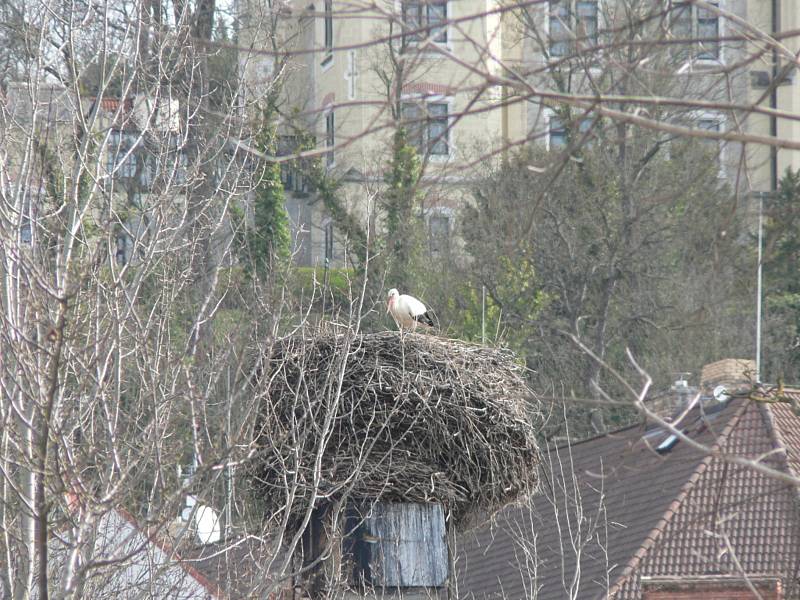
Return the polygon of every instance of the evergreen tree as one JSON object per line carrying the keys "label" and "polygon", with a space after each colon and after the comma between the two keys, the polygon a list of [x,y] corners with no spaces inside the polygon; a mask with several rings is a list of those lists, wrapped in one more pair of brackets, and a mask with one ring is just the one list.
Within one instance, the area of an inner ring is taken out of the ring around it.
{"label": "evergreen tree", "polygon": [[762,353],[764,365],[762,372],[763,380],[774,381],[781,377],[792,383],[800,382],[800,284],[798,277],[800,266],[800,171],[787,170],[780,182],[778,193],[767,210],[768,221],[765,228],[764,269],[764,340]]}

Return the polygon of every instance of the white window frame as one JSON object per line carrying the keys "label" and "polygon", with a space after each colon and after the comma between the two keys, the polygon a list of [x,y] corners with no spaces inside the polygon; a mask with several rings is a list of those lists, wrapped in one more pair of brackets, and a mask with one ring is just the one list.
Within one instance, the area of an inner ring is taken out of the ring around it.
{"label": "white window frame", "polygon": [[[557,118],[555,111],[548,107],[546,107],[542,110],[545,127],[545,147],[548,152],[553,150],[551,143],[551,123],[554,118]],[[597,118],[597,113],[591,113],[581,118],[581,123],[588,120],[593,120]],[[567,126],[564,124],[565,130]]]}
{"label": "white window frame", "polygon": [[113,180],[126,179],[130,180],[135,177],[141,157],[137,151],[142,138],[140,133],[130,133],[122,129],[111,129],[108,134],[106,145],[106,172]]}
{"label": "white window frame", "polygon": [[[692,129],[700,129],[698,126],[699,122],[704,120],[709,121],[716,121],[719,125],[719,133],[722,134],[728,130],[727,125],[727,118],[725,114],[717,111],[707,110],[700,110],[690,113]],[[723,139],[717,139],[718,151],[717,157],[718,167],[718,178],[723,179],[726,177],[725,166],[725,161],[727,145]],[[706,138],[698,138],[703,141]]]}
{"label": "white window frame", "polygon": [[[333,267],[333,265],[336,259],[336,229],[332,217],[327,217],[322,220],[320,227],[322,231],[322,250],[321,257],[323,265],[329,268]],[[330,256],[328,256],[328,249],[330,245]],[[328,243],[330,239],[330,244]]]}
{"label": "white window frame", "polygon": [[[323,9],[322,26],[322,42],[323,56],[320,65],[322,72],[329,70],[332,66],[334,61],[335,31],[333,15],[333,0],[321,0]],[[330,4],[330,20],[331,40],[330,47],[327,43],[327,33],[329,17],[327,7]]]}
{"label": "white window frame", "polygon": [[551,142],[551,123],[554,118],[557,118],[555,112],[551,109],[545,108],[543,112],[543,117],[545,128],[545,147],[548,152],[553,149]]}
{"label": "white window frame", "polygon": [[[452,12],[454,4],[453,0],[446,0],[445,5],[445,18],[446,24],[444,28],[445,34],[445,42],[438,42],[431,40],[429,43],[450,51],[453,50],[452,42],[454,31],[451,22],[453,16]],[[399,40],[399,46],[403,46],[404,42],[404,37],[403,28],[405,24],[403,17],[403,0],[395,0],[394,4],[395,12],[398,22],[401,26],[401,30],[397,39]],[[441,55],[435,51],[423,51],[422,56],[428,56],[441,58]],[[416,47],[420,42],[408,42],[408,47]]]}
{"label": "white window frame", "polygon": [[454,211],[451,207],[438,206],[428,208],[425,212],[425,222],[428,232],[429,241],[428,245],[430,250],[431,235],[430,222],[432,217],[446,217],[448,220],[448,246],[452,243],[456,216]]}
{"label": "white window frame", "polygon": [[[717,58],[698,57],[699,43],[693,44],[689,55],[681,65],[678,70],[678,74],[692,72],[693,66],[706,67],[710,67],[725,66],[726,62],[725,55],[725,45],[721,40],[725,37],[727,28],[726,20],[720,15],[716,13],[718,34],[718,54]],[[700,8],[689,0],[663,0],[665,8],[668,10],[668,19],[672,19],[672,9],[675,4],[687,4],[691,12],[691,33],[690,38],[699,38],[698,31],[698,11]],[[726,10],[726,6],[727,0],[710,0],[710,3],[714,4],[722,11]]]}
{"label": "white window frame", "polygon": [[[554,56],[550,54],[551,43],[550,34],[551,36],[550,21],[551,13],[550,0],[544,0],[542,4],[543,16],[543,28],[545,36],[546,46],[546,54],[542,54],[547,62],[558,62],[569,58],[573,53],[569,52],[564,56]],[[596,45],[599,46],[603,29],[605,27],[604,10],[605,0],[594,0],[597,7],[596,21],[597,35]],[[570,13],[574,16],[576,3],[581,0],[565,0],[570,2]],[[571,46],[575,43],[575,37],[569,36],[568,44]],[[574,28],[575,24],[570,22],[569,31],[573,34],[575,34]]]}
{"label": "white window frame", "polygon": [[445,104],[447,107],[447,118],[446,141],[448,149],[448,154],[432,154],[426,150],[424,153],[420,152],[420,156],[425,158],[432,163],[445,163],[455,158],[455,152],[453,130],[454,119],[453,112],[454,97],[441,95],[405,94],[401,98],[401,106],[408,103],[423,104]]}
{"label": "white window frame", "polygon": [[[333,169],[336,165],[336,153],[335,149],[336,145],[336,123],[334,107],[331,104],[324,109],[323,114],[325,125],[324,132],[325,146],[326,150],[325,155],[325,163],[326,169]],[[330,116],[332,119],[332,131],[330,132],[331,136],[332,145],[328,146],[329,136],[328,125]],[[333,159],[329,162],[328,162],[329,156]]]}

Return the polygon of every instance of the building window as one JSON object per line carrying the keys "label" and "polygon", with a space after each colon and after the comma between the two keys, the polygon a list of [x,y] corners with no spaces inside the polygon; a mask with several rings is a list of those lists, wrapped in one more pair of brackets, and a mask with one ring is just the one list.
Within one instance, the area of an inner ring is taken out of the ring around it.
{"label": "building window", "polygon": [[32,244],[32,222],[33,218],[31,207],[31,203],[29,195],[26,193],[22,202],[22,207],[20,213],[19,224],[20,222],[20,241],[25,244]]}
{"label": "building window", "polygon": [[335,144],[335,123],[334,112],[330,111],[326,116],[326,147],[330,149],[326,153],[326,164],[329,168],[334,164],[335,160],[334,148]]}
{"label": "building window", "polygon": [[[569,132],[568,128],[560,118],[555,115],[550,115],[548,121],[548,140],[547,145],[549,150],[557,150],[565,148],[569,140]],[[594,121],[594,117],[583,117],[577,124],[577,129],[578,139],[582,140],[584,136],[591,128]],[[586,145],[591,142],[587,139]],[[572,126],[574,128],[574,121]]]}
{"label": "building window", "polygon": [[561,120],[558,117],[552,116],[549,118],[548,133],[548,148],[551,150],[563,149],[567,144],[567,131],[565,126]]}
{"label": "building window", "polygon": [[549,52],[551,57],[563,57],[569,54],[574,39],[578,49],[595,46],[598,41],[598,7],[597,0],[549,0]]}
{"label": "building window", "polygon": [[719,132],[721,129],[721,125],[719,119],[715,118],[702,118],[698,120],[697,127],[702,130],[708,131]]}
{"label": "building window", "polygon": [[402,116],[407,128],[409,142],[421,153],[426,153],[433,156],[448,156],[450,151],[448,138],[449,130],[448,104],[431,102],[422,104],[406,103],[402,105]]}
{"label": "building window", "polygon": [[131,178],[135,176],[137,168],[137,158],[136,154],[132,149],[136,146],[138,139],[138,135],[134,133],[128,133],[117,131],[110,131],[107,149],[107,172],[118,178]]}
{"label": "building window", "polygon": [[700,46],[697,58],[708,60],[718,60],[720,50],[719,43],[719,19],[717,14],[706,8],[696,7],[697,15],[697,36],[700,40]]}
{"label": "building window", "polygon": [[171,166],[174,170],[174,175],[173,182],[177,185],[185,185],[187,181],[188,165],[188,156],[185,150],[179,147],[171,157]]}
{"label": "building window", "polygon": [[[703,130],[718,133],[722,131],[722,127],[721,118],[714,116],[703,116],[697,120],[696,125],[697,128]],[[709,152],[713,152],[717,161],[719,161],[719,157],[720,149],[719,140],[703,138],[702,141],[703,145]]]}
{"label": "building window", "polygon": [[584,46],[596,46],[598,41],[598,5],[596,1],[582,1],[578,0],[575,5],[577,32],[578,43]]}
{"label": "building window", "polygon": [[286,191],[298,196],[307,196],[310,190],[309,181],[304,175],[302,170],[297,167],[294,163],[283,162],[281,165],[281,180]]}
{"label": "building window", "polygon": [[139,178],[140,188],[143,190],[150,190],[155,181],[157,170],[157,162],[156,158],[152,156],[144,157]]}
{"label": "building window", "polygon": [[24,219],[20,231],[20,239],[22,243],[28,244],[32,244],[32,230],[31,223],[29,219]]}
{"label": "building window", "polygon": [[428,2],[422,2],[418,0],[409,0],[402,3],[402,20],[404,28],[403,40],[404,44],[415,43],[430,38],[434,43],[447,43],[447,0],[432,0]]}
{"label": "building window", "polygon": [[129,261],[129,247],[128,236],[122,232],[121,234],[117,235],[115,242],[116,247],[115,250],[115,259],[118,265],[126,265]]}
{"label": "building window", "polygon": [[323,64],[327,63],[331,58],[333,47],[333,15],[332,0],[324,0],[324,41],[325,57],[323,61]]}
{"label": "building window", "polygon": [[331,265],[334,257],[334,229],[332,220],[329,220],[324,226],[324,258],[326,267]]}
{"label": "building window", "polygon": [[435,256],[446,254],[449,249],[451,229],[451,220],[449,215],[439,212],[429,215],[428,221],[430,248],[431,254]]}
{"label": "building window", "polygon": [[[671,7],[671,32],[674,39],[679,40],[698,39],[697,43],[687,41],[676,49],[674,53],[677,59],[684,61],[693,58],[704,60],[718,60],[720,56],[719,27],[719,16],[713,11],[708,9],[695,6],[690,2],[673,0]],[[717,2],[712,2],[712,6],[717,6]]]}

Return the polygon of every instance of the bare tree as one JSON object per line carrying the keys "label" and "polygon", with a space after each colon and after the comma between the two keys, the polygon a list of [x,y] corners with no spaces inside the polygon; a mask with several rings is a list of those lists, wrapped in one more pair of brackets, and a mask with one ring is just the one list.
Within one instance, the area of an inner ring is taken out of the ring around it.
{"label": "bare tree", "polygon": [[[394,197],[383,176],[393,153],[383,153],[362,174],[358,192],[373,204],[355,209],[337,196],[338,174],[317,160],[360,139],[389,139],[398,127],[412,133],[416,122],[430,122],[430,114],[404,115],[404,86],[431,57],[466,73],[462,89],[471,98],[446,126],[493,109],[483,101],[492,89],[501,89],[500,104],[528,103],[531,115],[546,107],[562,118],[566,145],[546,159],[544,183],[529,200],[542,204],[562,173],[584,160],[575,177],[592,176],[587,142],[605,134],[610,154],[593,169],[615,171],[621,218],[598,235],[609,240],[601,300],[627,281],[617,255],[634,256],[649,235],[631,232],[646,198],[636,190],[646,171],[684,136],[737,143],[727,154],[736,168],[748,165],[747,143],[798,149],[797,141],[754,135],[744,126],[752,114],[793,120],[796,116],[736,99],[739,69],[773,51],[792,65],[798,62],[779,39],[698,0],[691,8],[725,16],[735,27],[736,60],[706,74],[714,84],[687,88],[676,74],[675,22],[668,11],[630,0],[608,16],[597,37],[561,13],[564,55],[543,65],[499,64],[490,43],[470,36],[469,22],[490,17],[517,18],[523,32],[519,42],[552,60],[554,47],[542,25],[551,3],[523,2],[416,26],[392,7],[354,4],[385,26],[365,45],[382,57],[383,89],[372,119],[345,142],[324,147],[312,126],[321,109],[314,105],[293,109],[282,86],[295,67],[317,51],[303,46],[304,31],[283,3],[250,3],[246,18],[234,24],[214,0],[125,2],[115,7],[81,0],[42,0],[22,8],[2,2],[4,102],[0,116],[3,161],[0,167],[0,258],[3,353],[0,364],[0,544],[3,588],[12,598],[87,597],[105,592],[96,574],[121,569],[146,551],[146,539],[130,532],[130,542],[109,555],[101,551],[118,508],[125,508],[152,536],[168,535],[188,493],[223,509],[227,548],[235,550],[240,539],[255,540],[275,578],[252,587],[260,594],[314,568],[332,552],[333,543],[304,565],[293,562],[305,528],[288,528],[289,510],[264,517],[241,475],[255,448],[252,428],[260,408],[250,386],[257,358],[268,354],[271,341],[309,318],[309,304],[298,305],[280,281],[245,277],[239,259],[240,226],[248,220],[248,201],[267,163],[310,160],[322,201],[348,235],[358,267],[369,276],[356,281],[338,316],[349,333],[357,332],[374,302],[384,269],[369,270],[414,254],[380,237],[402,236],[415,246],[424,193],[482,162],[508,156],[511,142],[481,149],[459,166],[436,172],[425,156],[444,134],[430,135],[412,153],[409,140],[396,135],[393,157],[399,169]],[[279,98],[280,132],[305,130],[304,142],[281,158],[255,146],[252,114],[269,98]],[[479,60],[467,63],[430,37],[445,24],[473,43]],[[592,350],[607,359],[609,298],[594,312]],[[725,130],[692,129],[692,110],[724,111],[735,126]],[[312,498],[331,494],[320,469],[310,470]],[[285,466],[287,507],[302,485]],[[573,334],[582,335],[583,310],[565,311]],[[342,387],[347,361],[329,374],[328,385]],[[715,39],[677,40],[707,53]],[[506,314],[507,324],[530,327],[530,315]],[[532,212],[522,233],[530,237],[542,221]],[[318,415],[325,438],[337,412]],[[315,519],[313,499],[301,512],[304,527]],[[588,364],[585,382],[600,383],[598,367]],[[220,20],[248,38],[221,35]],[[515,143],[534,142],[544,134],[538,127]],[[334,507],[338,521],[346,507],[342,502]],[[592,119],[588,130],[580,128],[583,115]],[[558,225],[561,215],[555,211],[546,216]],[[671,205],[652,204],[659,215]]]}

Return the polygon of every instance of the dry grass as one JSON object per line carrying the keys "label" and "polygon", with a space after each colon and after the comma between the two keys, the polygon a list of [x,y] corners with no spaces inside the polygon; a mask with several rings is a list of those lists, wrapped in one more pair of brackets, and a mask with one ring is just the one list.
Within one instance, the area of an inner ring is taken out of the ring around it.
{"label": "dry grass", "polygon": [[264,360],[256,388],[262,404],[257,428],[260,449],[254,471],[268,508],[279,517],[288,509],[292,518],[300,516],[313,498],[398,501],[443,503],[457,523],[475,511],[493,511],[536,484],[538,453],[530,412],[536,406],[523,378],[523,369],[509,351],[419,334],[378,333],[372,334],[305,333],[281,340]]}

